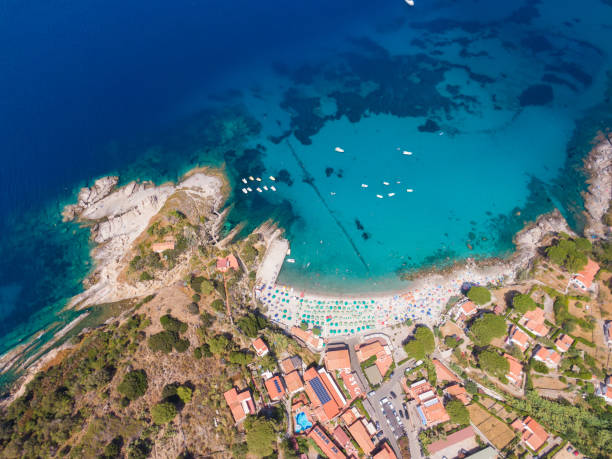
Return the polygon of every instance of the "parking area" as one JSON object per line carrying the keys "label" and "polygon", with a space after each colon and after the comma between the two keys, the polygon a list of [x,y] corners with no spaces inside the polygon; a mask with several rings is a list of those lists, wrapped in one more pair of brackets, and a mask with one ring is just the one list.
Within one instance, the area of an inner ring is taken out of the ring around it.
{"label": "parking area", "polygon": [[[403,408],[400,406],[396,408],[388,397],[384,397],[379,403],[383,416],[387,423],[390,427],[396,439],[402,436],[405,432],[403,423],[401,418],[404,416]],[[401,417],[400,414],[400,409],[401,411]]]}

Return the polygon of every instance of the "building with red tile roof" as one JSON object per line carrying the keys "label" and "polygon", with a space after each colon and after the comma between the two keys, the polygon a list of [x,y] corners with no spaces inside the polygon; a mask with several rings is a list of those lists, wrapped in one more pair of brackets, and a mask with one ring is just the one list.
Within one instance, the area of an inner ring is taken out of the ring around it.
{"label": "building with red tile roof", "polygon": [[539,347],[537,351],[532,357],[536,360],[542,362],[547,366],[551,368],[557,367],[561,360],[561,355],[553,349],[543,347]]}
{"label": "building with red tile roof", "polygon": [[287,392],[292,395],[300,391],[304,390],[304,384],[300,375],[298,371],[294,370],[284,376],[285,386],[286,384]]}
{"label": "building with red tile roof", "polygon": [[567,352],[575,340],[568,335],[566,334],[562,334],[556,339],[555,344],[556,348],[561,352]]}
{"label": "building with red tile roof", "polygon": [[546,442],[549,436],[547,432],[542,427],[542,426],[530,417],[526,417],[523,421],[519,417],[510,425],[516,430],[522,433],[522,440],[532,451],[538,451]]}
{"label": "building with red tile roof", "polygon": [[284,396],[285,392],[283,381],[280,376],[277,375],[265,381],[265,386],[271,400],[274,401],[280,400]]}
{"label": "building with red tile roof", "polygon": [[600,266],[594,261],[589,258],[585,267],[578,273],[574,274],[570,280],[570,284],[583,291],[589,290],[596,275],[600,268]]}
{"label": "building with red tile roof", "polygon": [[290,331],[293,336],[303,343],[315,349],[320,349],[323,345],[323,339],[318,336],[314,335],[311,330],[303,330],[299,327],[293,326]]}
{"label": "building with red tile roof", "polygon": [[349,444],[351,444],[351,441],[349,437],[341,426],[337,426],[334,430],[333,433],[333,437],[336,442],[342,449],[346,449]]}
{"label": "building with red tile roof", "polygon": [[513,325],[510,329],[509,334],[505,342],[509,345],[515,345],[520,348],[522,352],[525,352],[529,346],[530,342],[530,337],[517,326]]}
{"label": "building with red tile roof", "polygon": [[371,440],[371,437],[361,419],[358,419],[348,427],[349,432],[366,455],[370,455],[370,453],[374,450],[375,446]]}
{"label": "building with red tile roof", "polygon": [[284,359],[280,361],[280,365],[282,372],[286,374],[290,373],[295,370],[302,370],[302,359],[296,355],[291,357]]}
{"label": "building with red tile roof", "polygon": [[508,354],[504,354],[504,358],[505,357],[509,364],[509,370],[507,374],[506,373],[506,378],[513,384],[519,386],[522,384],[523,368],[521,363],[517,359],[512,356]]}
{"label": "building with red tile roof", "polygon": [[307,436],[312,439],[323,452],[329,459],[346,459],[346,457],[339,448],[329,437],[320,425],[316,424],[309,432]]}
{"label": "building with red tile roof", "polygon": [[466,301],[460,305],[457,309],[455,316],[455,320],[463,322],[473,315],[477,314],[478,310],[477,306],[471,301]]}
{"label": "building with red tile roof", "polygon": [[354,372],[341,372],[340,376],[345,386],[349,392],[351,399],[357,398],[364,394],[360,384],[359,380]]}
{"label": "building with red tile roof", "polygon": [[391,448],[387,441],[385,441],[381,446],[380,450],[376,453],[373,455],[373,459],[397,459],[397,457]]}
{"label": "building with red tile roof", "polygon": [[612,377],[608,376],[605,382],[598,383],[596,386],[595,394],[603,398],[608,404],[612,404]]}
{"label": "building with red tile roof", "polygon": [[465,388],[459,384],[455,383],[445,388],[444,392],[448,394],[449,396],[457,398],[459,400],[465,405],[469,404],[470,398]]}
{"label": "building with red tile roof", "polygon": [[437,379],[439,381],[460,382],[459,378],[449,369],[441,362],[437,359],[433,358],[432,362],[435,368]]}
{"label": "building with red tile roof", "polygon": [[173,241],[165,241],[163,242],[153,243],[151,246],[151,250],[156,253],[161,253],[167,250],[173,250],[175,246],[175,242]]}
{"label": "building with red tile roof", "polygon": [[[475,432],[472,426],[467,427],[449,435],[445,439],[432,442],[427,448],[430,456],[434,456],[436,457],[441,456],[437,453],[444,451],[446,457],[456,457],[459,453],[461,449],[469,449],[476,447],[478,445],[475,438]],[[464,448],[464,444],[468,446],[468,448]]]}
{"label": "building with red tile roof", "polygon": [[340,413],[340,409],[346,405],[346,400],[337,386],[327,371],[322,368],[317,371],[315,368],[311,367],[304,373],[305,389],[308,396],[311,402],[311,406],[319,418],[320,421],[325,422],[334,418]]}
{"label": "building with red tile roof", "polygon": [[257,355],[261,357],[266,355],[267,353],[268,355],[269,350],[266,344],[261,337],[259,337],[252,342],[253,346]]}
{"label": "building with red tile roof", "polygon": [[348,348],[344,347],[340,348],[328,349],[326,353],[325,352],[324,362],[326,369],[331,372],[334,371],[344,371],[351,372],[351,367],[350,358]]}
{"label": "building with red tile roof", "polygon": [[450,418],[442,402],[442,400],[437,394],[435,390],[430,383],[424,379],[414,383],[407,387],[407,398],[417,400],[417,411],[421,419],[422,424],[427,428],[431,427],[440,423],[448,421]]}
{"label": "building with red tile roof", "polygon": [[393,363],[392,353],[389,345],[379,338],[377,338],[355,346],[355,348],[357,357],[360,363],[364,362],[373,356],[376,356],[375,364],[381,376],[384,377]]}
{"label": "building with red tile roof", "polygon": [[535,309],[524,314],[524,315],[521,319],[522,324],[526,329],[532,333],[537,336],[544,336],[548,333],[549,329],[545,325],[545,319],[544,310],[538,307],[535,308]]}
{"label": "building with red tile roof", "polygon": [[229,407],[233,417],[236,423],[243,421],[249,414],[256,414],[255,406],[250,391],[248,389],[238,393],[235,387],[224,393],[224,397]]}
{"label": "building with red tile roof", "polygon": [[225,273],[230,269],[237,271],[239,270],[239,266],[238,262],[236,258],[233,254],[231,254],[224,258],[218,256],[217,260],[216,267],[218,271]]}

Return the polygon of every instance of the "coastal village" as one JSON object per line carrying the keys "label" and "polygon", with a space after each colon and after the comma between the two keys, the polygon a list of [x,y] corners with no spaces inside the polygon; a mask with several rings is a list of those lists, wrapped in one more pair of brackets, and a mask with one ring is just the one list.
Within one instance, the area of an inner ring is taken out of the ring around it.
{"label": "coastal village", "polygon": [[[4,399],[0,449],[2,457],[87,457],[376,458],[476,458],[609,458],[612,441],[612,244],[608,242],[612,217],[607,209],[587,239],[571,232],[558,212],[542,216],[516,236],[517,251],[511,259],[495,263],[473,262],[415,280],[409,291],[384,295],[325,296],[278,284],[278,276],[290,248],[277,226],[267,223],[241,239],[235,232],[220,238],[222,199],[210,199],[223,189],[222,179],[199,172],[178,185],[161,187],[164,199],[150,199],[155,189],[150,183],[115,189],[117,178],[103,181],[79,194],[79,204],[66,210],[67,217],[92,225],[93,238],[106,249],[95,252],[99,265],[88,281],[88,289],[72,302],[87,311],[82,320],[58,339],[57,346],[28,377],[19,390]],[[128,196],[142,206],[118,215],[116,209],[117,195]]]}

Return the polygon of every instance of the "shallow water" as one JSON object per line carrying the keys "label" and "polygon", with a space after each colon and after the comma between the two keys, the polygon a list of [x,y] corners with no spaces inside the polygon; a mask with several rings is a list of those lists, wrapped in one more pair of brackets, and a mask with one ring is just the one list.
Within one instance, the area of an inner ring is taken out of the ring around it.
{"label": "shallow water", "polygon": [[[224,165],[235,187],[227,228],[246,220],[248,230],[270,216],[286,227],[296,262],[284,266],[280,280],[304,287],[341,291],[381,290],[401,286],[400,275],[423,266],[438,265],[462,258],[504,255],[512,249],[512,235],[534,216],[558,206],[578,229],[583,181],[579,168],[595,130],[609,125],[610,109],[605,103],[606,70],[610,69],[610,23],[612,7],[597,1],[559,5],[552,1],[513,3],[458,1],[422,2],[411,8],[399,0],[373,6],[369,1],[232,3],[202,2],[178,6],[152,0],[145,9],[122,2],[86,3],[67,0],[51,8],[43,2],[10,4],[0,14],[0,53],[9,64],[0,75],[3,103],[0,112],[1,149],[0,238],[0,354],[52,324],[52,332],[74,317],[72,313],[59,314],[67,299],[80,291],[82,279],[90,269],[88,230],[60,222],[62,205],[75,199],[78,188],[107,173],[120,174],[123,182],[133,179],[175,180],[194,165]],[[277,177],[276,191],[241,193],[241,176]],[[41,345],[53,334],[40,337]]]}

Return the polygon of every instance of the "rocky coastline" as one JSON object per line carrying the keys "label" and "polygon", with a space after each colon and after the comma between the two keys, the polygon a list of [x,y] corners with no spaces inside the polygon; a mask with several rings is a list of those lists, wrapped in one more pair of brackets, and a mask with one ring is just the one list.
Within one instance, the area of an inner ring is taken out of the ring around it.
{"label": "rocky coastline", "polygon": [[591,150],[584,163],[585,169],[589,178],[587,181],[588,187],[587,191],[583,193],[585,212],[586,224],[584,232],[586,237],[593,239],[598,239],[607,238],[611,231],[611,227],[604,222],[604,217],[609,210],[612,199],[612,138],[608,135],[602,135],[597,138],[598,144]]}
{"label": "rocky coastline", "polygon": [[120,275],[129,262],[127,257],[135,241],[147,227],[152,218],[159,213],[170,197],[181,191],[184,199],[191,200],[194,206],[202,203],[216,213],[225,202],[224,191],[225,180],[221,176],[205,171],[193,171],[177,184],[170,183],[157,186],[151,182],[132,182],[117,189],[118,177],[111,176],[98,179],[92,187],[84,188],[79,192],[77,204],[67,205],[62,213],[65,220],[70,220],[90,226],[92,239],[97,245],[91,253],[96,267],[84,282],[86,290],[69,301],[68,307],[84,308],[91,305],[112,302],[147,295],[180,278],[181,266],[178,266],[160,278],[134,284],[128,283],[120,279]]}

